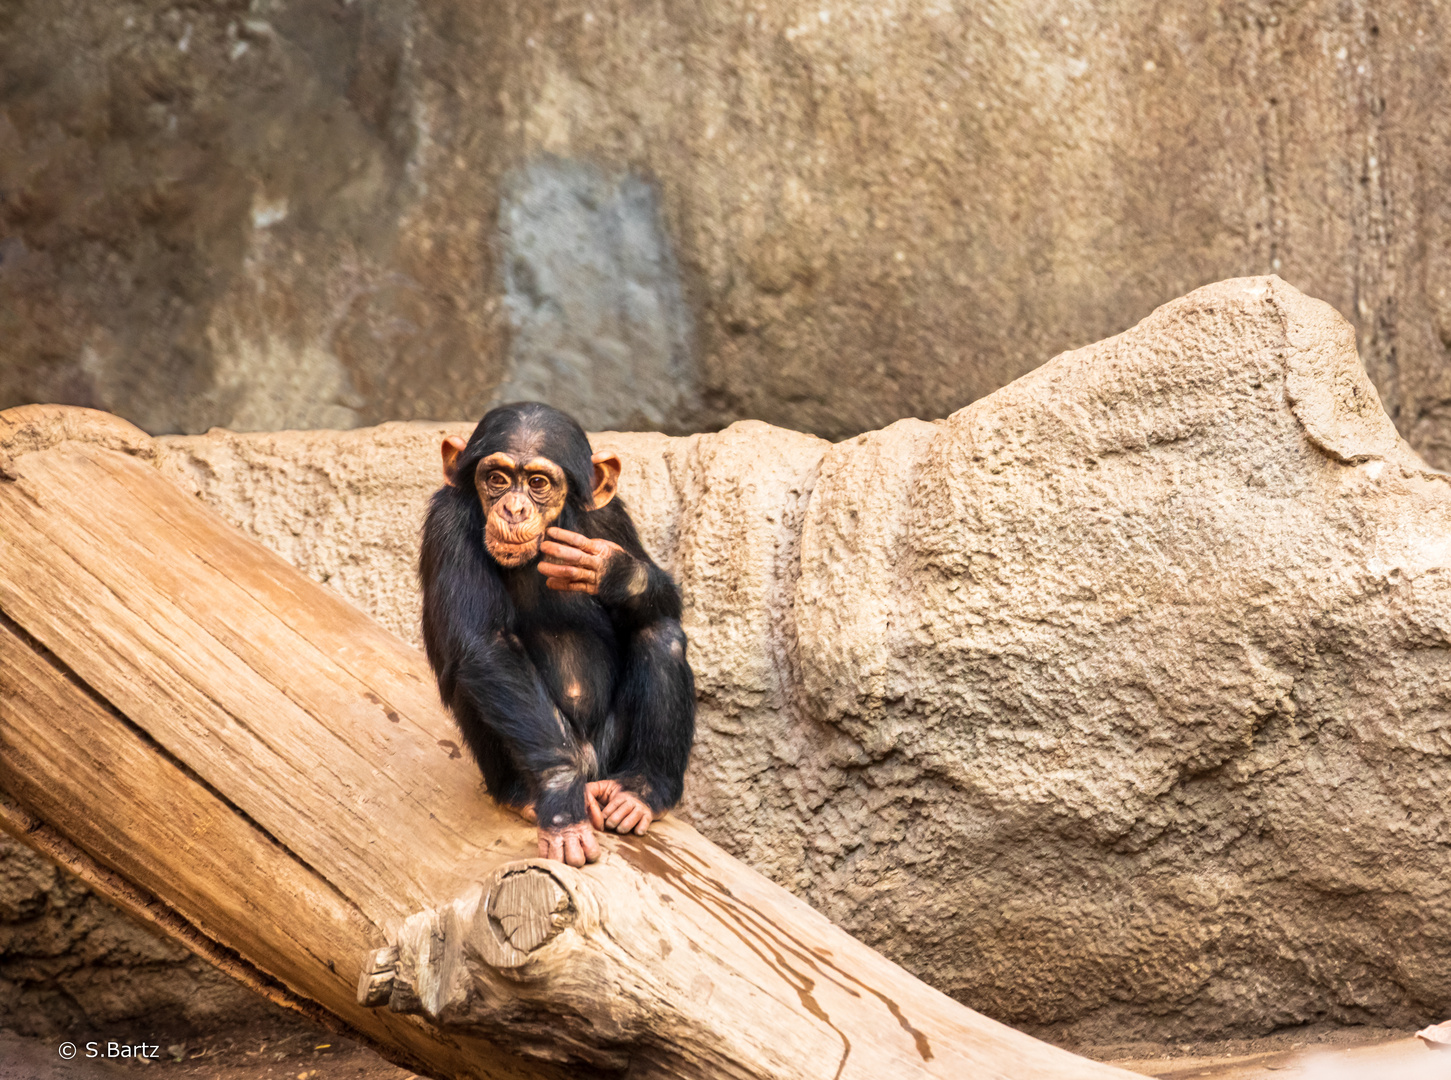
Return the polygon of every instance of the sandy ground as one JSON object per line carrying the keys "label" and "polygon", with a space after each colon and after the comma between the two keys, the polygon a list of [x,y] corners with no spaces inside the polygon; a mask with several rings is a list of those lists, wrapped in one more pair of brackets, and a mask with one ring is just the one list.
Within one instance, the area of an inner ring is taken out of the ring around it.
{"label": "sandy ground", "polygon": [[[156,1045],[155,1059],[119,1056],[107,1059],[107,1040],[127,1038],[124,1033],[74,1040],[75,1058],[66,1061],[59,1052],[64,1039],[24,1038],[0,1029],[0,1080],[138,1080],[138,1074],[173,1080],[415,1080],[415,1074],[398,1068],[358,1044],[298,1027],[283,1029],[254,1025]],[[1294,1031],[1252,1040],[1229,1040],[1173,1046],[1148,1043],[1075,1049],[1143,1075],[1169,1080],[1451,1080],[1451,1052],[1433,1052],[1405,1032],[1382,1029],[1321,1027]]]}
{"label": "sandy ground", "polygon": [[[156,1058],[109,1056],[108,1041],[128,1038],[125,1032],[72,1040],[75,1057],[69,1061],[60,1056],[65,1038],[33,1039],[0,1030],[0,1080],[138,1080],[139,1075],[178,1080],[413,1080],[415,1074],[392,1065],[370,1050],[352,1042],[312,1030],[280,1029],[251,1026],[192,1038],[182,1042],[139,1043]],[[88,1057],[88,1048],[97,1055]]]}

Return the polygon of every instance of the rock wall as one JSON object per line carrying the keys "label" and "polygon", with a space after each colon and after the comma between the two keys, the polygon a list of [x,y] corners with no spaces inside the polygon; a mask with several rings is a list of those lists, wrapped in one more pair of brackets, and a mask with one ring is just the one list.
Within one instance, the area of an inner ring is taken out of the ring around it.
{"label": "rock wall", "polygon": [[131,920],[70,876],[4,834],[0,834],[0,1026],[25,1035],[46,1037],[87,1032],[115,1037],[120,1023],[137,1039],[147,1032],[183,1033],[189,1028],[208,1028],[280,1015],[274,1006],[143,924]]}
{"label": "rock wall", "polygon": [[1445,108],[1451,29],[1432,0],[1218,0],[901,3],[831,0],[489,4],[450,0],[209,0],[194,4],[20,0],[0,12],[0,406],[54,400],[113,409],[153,432],[358,426],[393,419],[477,417],[498,394],[550,396],[592,425],[699,431],[747,416],[839,439],[910,416],[942,417],[1063,351],[1123,330],[1169,299],[1220,277],[1275,271],[1352,319],[1367,368],[1399,430],[1433,463],[1451,467],[1451,109]]}
{"label": "rock wall", "polygon": [[[1331,309],[1272,277],[1226,281],[1170,303],[1124,334],[1059,358],[942,422],[907,420],[839,444],[749,421],[710,435],[596,434],[626,460],[621,491],[649,548],[681,581],[700,702],[699,737],[682,811],[708,835],[928,981],[985,1013],[1051,1037],[1098,1041],[1246,1032],[1321,1020],[1414,1025],[1451,1011],[1451,491],[1397,435],[1356,357],[1354,331]],[[416,540],[426,498],[438,483],[438,442],[466,425],[391,424],[367,431],[130,438],[106,429],[247,531],[411,640],[417,641]]]}

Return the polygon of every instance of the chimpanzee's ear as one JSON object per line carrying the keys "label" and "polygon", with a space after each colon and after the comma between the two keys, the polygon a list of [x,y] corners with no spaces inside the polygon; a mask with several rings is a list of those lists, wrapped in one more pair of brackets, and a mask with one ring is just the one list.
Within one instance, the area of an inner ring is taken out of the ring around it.
{"label": "chimpanzee's ear", "polygon": [[455,480],[457,460],[466,447],[466,440],[458,436],[450,436],[444,439],[441,449],[444,479],[445,483],[451,486],[455,486]]}
{"label": "chimpanzee's ear", "polygon": [[603,452],[592,455],[593,471],[593,508],[597,510],[608,504],[617,494],[618,480],[622,467],[620,458],[614,452]]}

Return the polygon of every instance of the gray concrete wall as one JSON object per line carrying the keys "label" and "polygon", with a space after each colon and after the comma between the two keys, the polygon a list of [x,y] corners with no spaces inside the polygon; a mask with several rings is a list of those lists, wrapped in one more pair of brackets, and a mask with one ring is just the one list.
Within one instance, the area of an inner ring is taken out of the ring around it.
{"label": "gray concrete wall", "polygon": [[579,412],[589,426],[699,430],[750,417],[838,439],[909,416],[940,418],[1054,356],[1126,328],[1166,300],[1230,275],[1276,272],[1352,320],[1366,366],[1400,432],[1432,463],[1451,467],[1451,26],[1433,0],[1222,0],[875,3],[858,0],[481,4],[459,0],[255,0],[250,5],[26,0],[0,14],[0,406],[45,399],[113,409],[155,433],[357,426],[395,419],[474,419],[499,395],[540,395]]}

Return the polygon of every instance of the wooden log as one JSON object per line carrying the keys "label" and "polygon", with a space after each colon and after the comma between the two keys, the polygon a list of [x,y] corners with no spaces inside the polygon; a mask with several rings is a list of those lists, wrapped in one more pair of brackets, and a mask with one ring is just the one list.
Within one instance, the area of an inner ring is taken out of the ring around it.
{"label": "wooden log", "polygon": [[418,1071],[441,1077],[1089,1077],[1130,1075],[1063,1052],[975,1013],[919,982],[670,816],[643,838],[605,838],[602,862],[580,871],[533,858],[533,828],[492,806],[439,701],[424,657],[183,494],[146,463],[146,436],[114,421],[28,408],[0,414],[0,825],[274,1000],[306,1012]]}
{"label": "wooden log", "polygon": [[1451,1049],[1451,1019],[1442,1023],[1429,1026],[1417,1032],[1417,1036],[1428,1049],[1446,1051]]}

